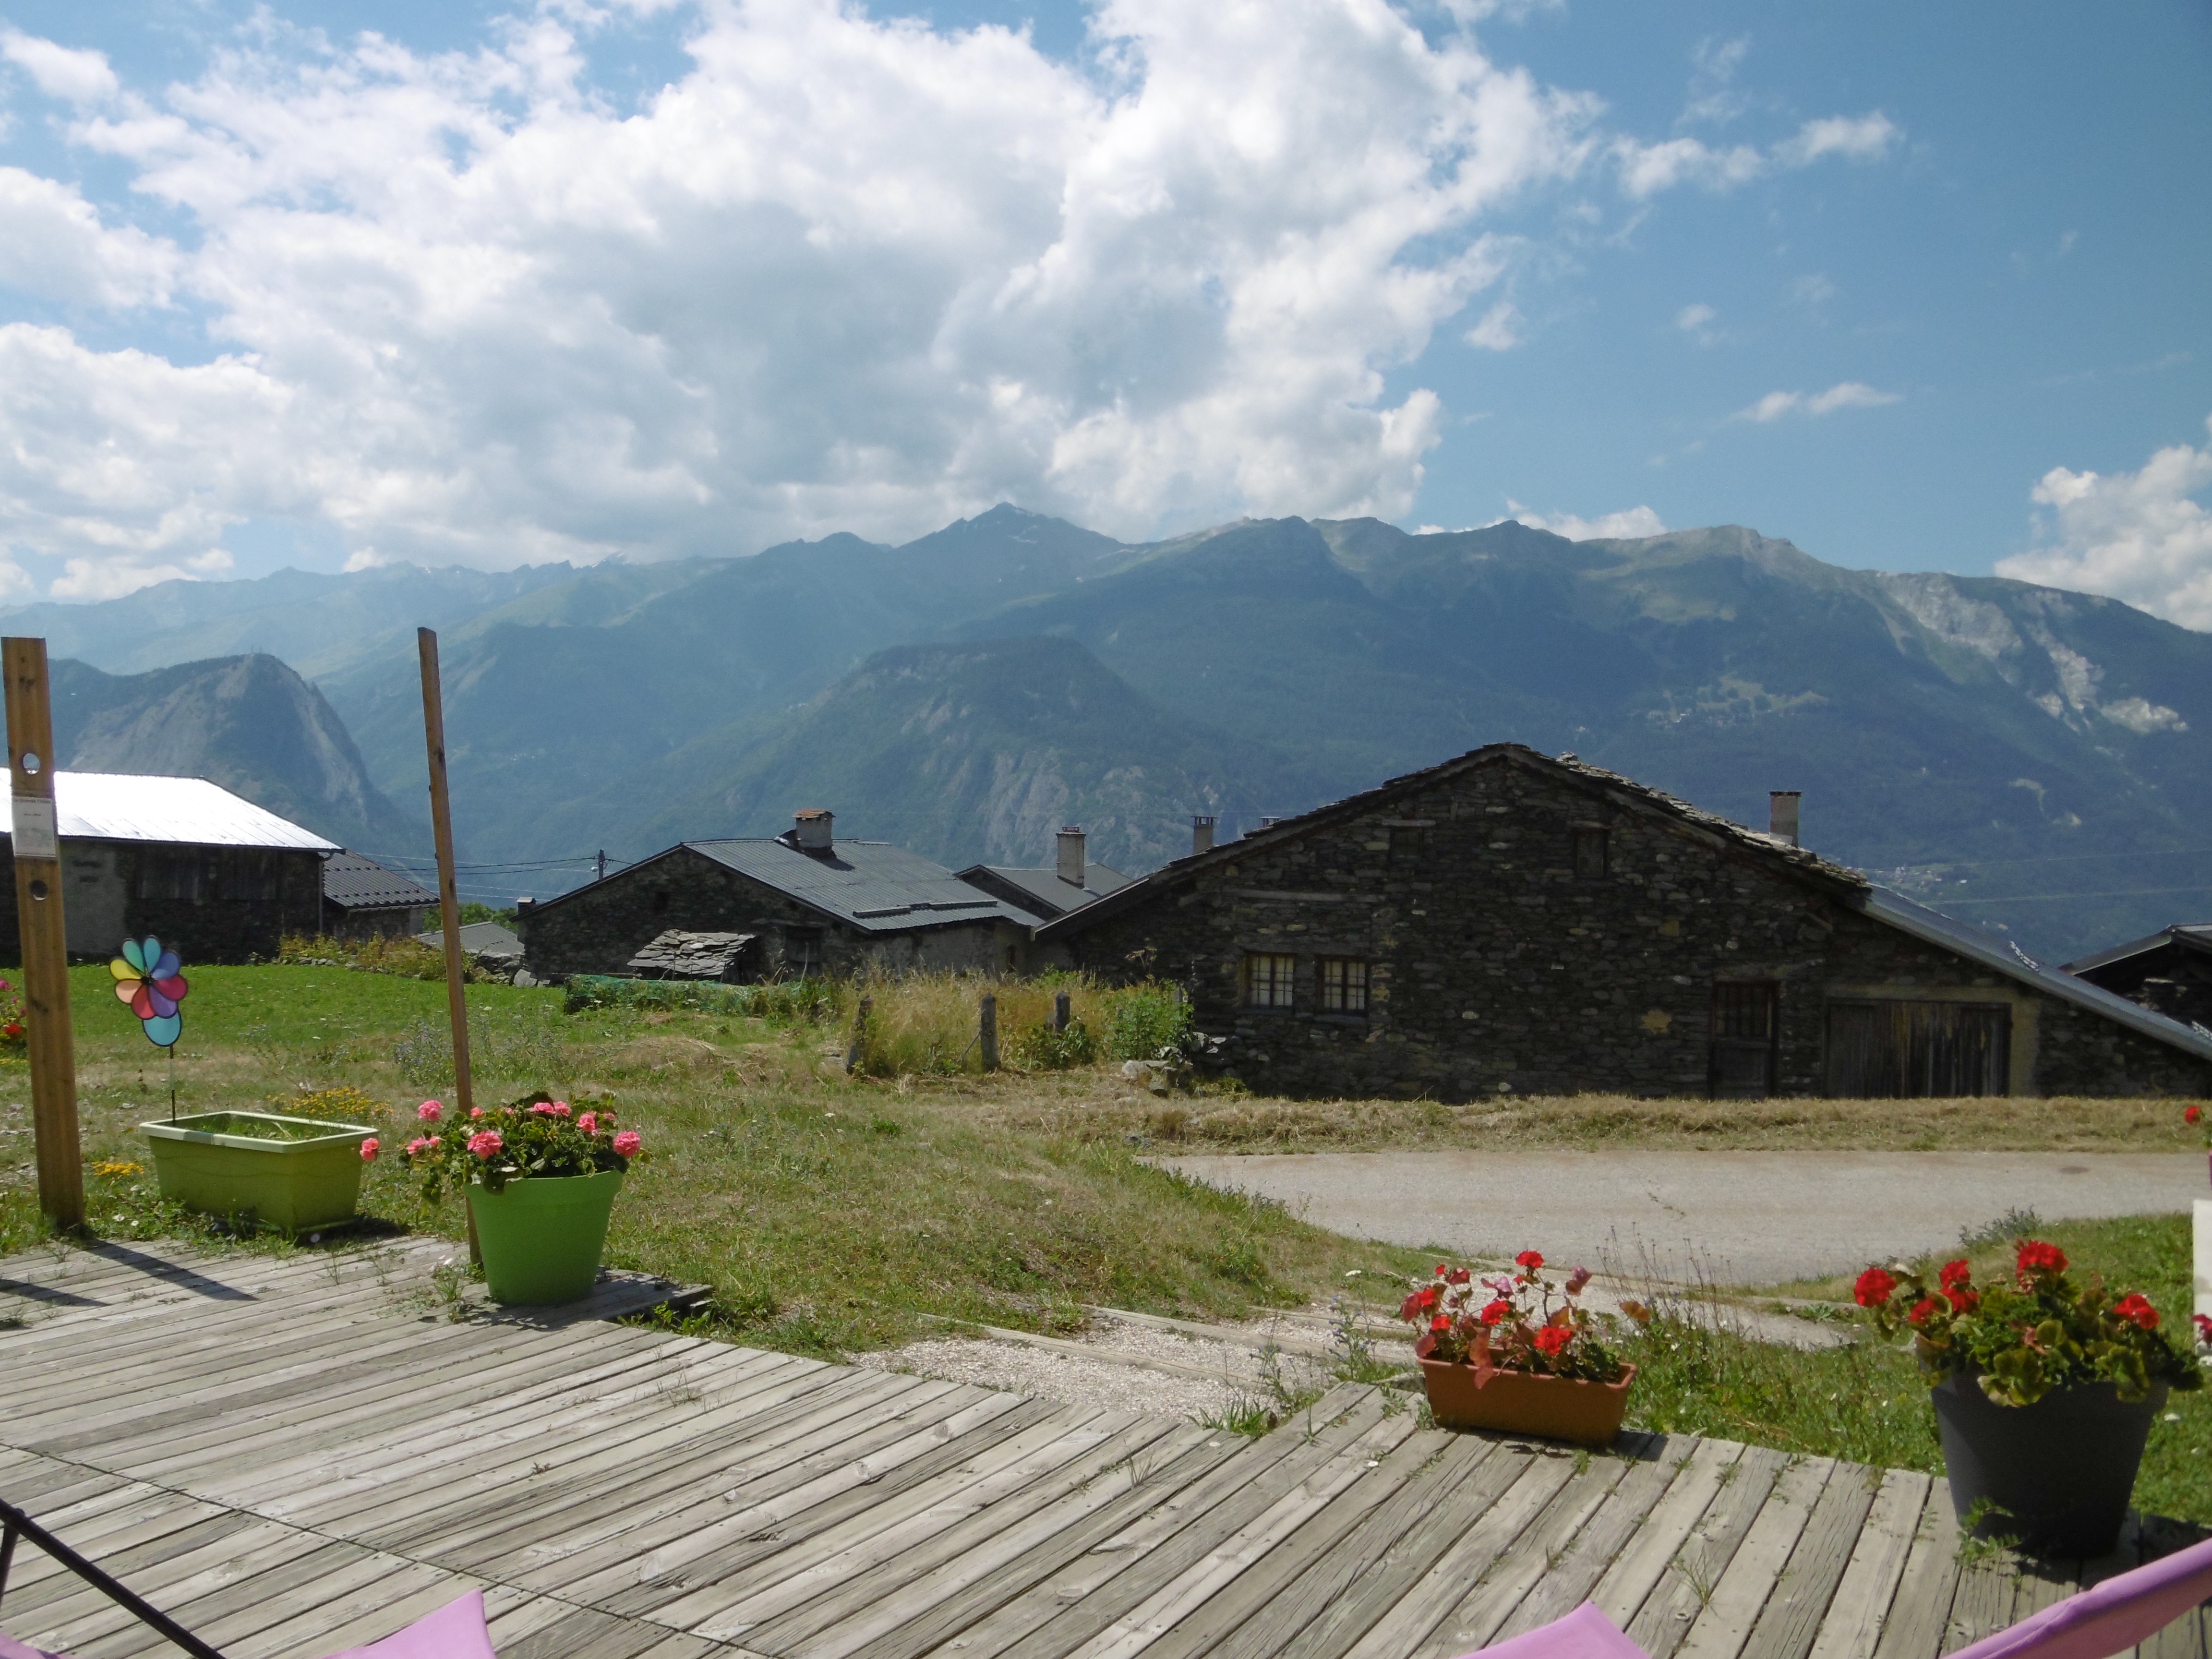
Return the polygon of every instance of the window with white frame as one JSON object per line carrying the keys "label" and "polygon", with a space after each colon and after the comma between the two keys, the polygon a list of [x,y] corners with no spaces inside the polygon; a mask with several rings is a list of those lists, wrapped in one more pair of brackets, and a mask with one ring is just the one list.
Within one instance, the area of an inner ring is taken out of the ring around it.
{"label": "window with white frame", "polygon": [[1245,1001],[1248,1006],[1287,1008],[1292,1006],[1296,958],[1287,954],[1248,953],[1244,959]]}
{"label": "window with white frame", "polygon": [[1363,959],[1324,957],[1318,963],[1319,1004],[1322,1012],[1354,1013],[1365,1012],[1368,1006],[1368,963]]}

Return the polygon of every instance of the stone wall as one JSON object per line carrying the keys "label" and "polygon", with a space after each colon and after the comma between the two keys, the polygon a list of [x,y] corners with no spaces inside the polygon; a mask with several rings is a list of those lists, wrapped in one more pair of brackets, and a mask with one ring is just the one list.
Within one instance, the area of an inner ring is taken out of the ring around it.
{"label": "stone wall", "polygon": [[[1092,970],[1117,980],[1156,974],[1186,984],[1200,1030],[1230,1038],[1217,1064],[1258,1090],[1306,1097],[1421,1095],[1451,1100],[1514,1093],[1617,1092],[1645,1097],[1706,1095],[1716,982],[1771,981],[1778,988],[1774,1088],[1778,1094],[1824,1093],[1825,1003],[1833,988],[1912,987],[1917,994],[2023,1005],[2014,1025],[2041,1048],[2015,1046],[2015,1092],[2205,1092],[2207,1067],[2176,1052],[1856,912],[1841,884],[1803,875],[1772,856],[1565,770],[1500,762],[1440,774],[1359,815],[1322,819],[1304,834],[1224,855],[1153,898],[1054,938]],[[1328,957],[1366,963],[1370,1006],[1364,1013],[1328,1012],[1320,1005],[1320,963]],[[1291,956],[1293,1005],[1285,1010],[1250,1006],[1242,969],[1252,952]]]}
{"label": "stone wall", "polygon": [[[179,949],[187,965],[274,958],[284,934],[315,933],[321,919],[321,855],[310,851],[178,848],[155,844],[67,841],[62,846],[64,921],[69,951],[75,957],[104,959],[112,957],[124,937],[157,936]],[[14,862],[10,850],[0,852],[0,956],[13,963],[20,954]],[[173,866],[188,860],[197,872],[189,883],[176,880]]]}
{"label": "stone wall", "polygon": [[622,974],[637,951],[664,931],[752,933],[761,939],[754,960],[765,977],[791,977],[807,970],[846,976],[875,969],[896,973],[923,969],[981,969],[1010,965],[1006,953],[1023,935],[993,920],[884,933],[849,927],[689,848],[680,847],[518,916],[527,970],[543,981],[577,974]]}

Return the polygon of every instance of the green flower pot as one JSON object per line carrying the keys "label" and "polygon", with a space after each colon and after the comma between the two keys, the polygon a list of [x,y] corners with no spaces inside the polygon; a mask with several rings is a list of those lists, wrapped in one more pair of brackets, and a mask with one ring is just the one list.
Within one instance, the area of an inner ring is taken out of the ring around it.
{"label": "green flower pot", "polygon": [[467,1188],[467,1197],[491,1298],[503,1304],[545,1304],[577,1301],[588,1294],[596,1282],[614,1199],[624,1178],[623,1170],[576,1176],[515,1178],[496,1194],[476,1184]]}
{"label": "green flower pot", "polygon": [[161,1196],[193,1209],[225,1217],[251,1212],[260,1223],[295,1233],[345,1222],[355,1216],[364,1162],[360,1144],[377,1133],[373,1128],[256,1112],[214,1112],[140,1125],[150,1144]]}

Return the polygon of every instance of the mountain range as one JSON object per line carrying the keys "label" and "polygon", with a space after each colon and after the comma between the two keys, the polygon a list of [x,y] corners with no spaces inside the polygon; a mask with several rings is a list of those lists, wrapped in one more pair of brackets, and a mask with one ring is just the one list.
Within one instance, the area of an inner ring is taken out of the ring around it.
{"label": "mountain range", "polygon": [[1164,542],[1134,546],[1006,506],[896,549],[841,534],[735,558],[482,573],[389,569],[160,587],[99,605],[29,607],[4,619],[9,632],[46,631],[52,651],[117,675],[215,651],[275,656],[301,671],[357,742],[364,787],[275,780],[303,800],[358,797],[368,852],[418,853],[422,777],[415,624],[440,628],[457,831],[471,864],[553,866],[476,873],[478,892],[561,890],[601,847],[617,862],[688,837],[777,832],[800,805],[832,807],[843,833],[898,841],[942,860],[1046,863],[1060,822],[1084,822],[1095,858],[1138,871],[1188,849],[1189,814],[1212,811],[1227,836],[1495,739],[1567,751],[1759,826],[1770,788],[1802,789],[1808,844],[2055,957],[2142,933],[2212,903],[2212,641],[2110,600],[1997,579],[1844,570],[1740,526],[1577,543],[1517,524],[1415,536],[1376,520],[1244,520]]}

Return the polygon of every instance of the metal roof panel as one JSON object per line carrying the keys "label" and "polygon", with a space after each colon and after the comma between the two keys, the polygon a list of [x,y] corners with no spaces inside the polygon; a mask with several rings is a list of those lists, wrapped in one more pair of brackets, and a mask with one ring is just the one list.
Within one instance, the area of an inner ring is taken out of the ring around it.
{"label": "metal roof panel", "polygon": [[53,775],[59,836],[66,839],[338,852],[337,846],[202,778],[58,771]]}
{"label": "metal roof panel", "polygon": [[966,921],[1006,921],[1028,928],[1036,919],[960,880],[952,872],[904,848],[881,842],[840,840],[826,857],[800,852],[781,839],[763,837],[684,842],[689,848],[867,932],[898,932]]}
{"label": "metal roof panel", "polygon": [[437,903],[436,895],[403,873],[392,871],[360,854],[341,851],[330,856],[323,865],[323,890],[325,900],[349,908],[413,908]]}

